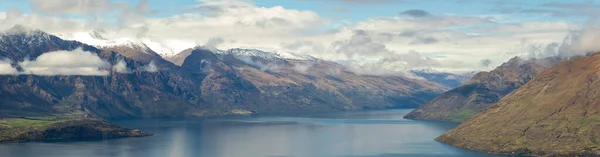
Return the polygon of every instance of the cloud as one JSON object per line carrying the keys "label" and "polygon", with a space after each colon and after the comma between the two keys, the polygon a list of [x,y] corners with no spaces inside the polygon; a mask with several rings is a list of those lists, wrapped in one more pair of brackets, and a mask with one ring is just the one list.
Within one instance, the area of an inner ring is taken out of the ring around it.
{"label": "cloud", "polygon": [[157,72],[159,71],[157,67],[154,62],[155,61],[151,61],[148,65],[141,67],[142,71],[150,72],[152,73]]}
{"label": "cloud", "polygon": [[280,72],[281,68],[281,65],[278,64],[273,62],[264,63],[260,61],[256,61],[254,60],[249,56],[234,56],[238,59],[249,65],[254,66],[258,69],[262,71],[269,72],[273,72],[277,73]]}
{"label": "cloud", "polygon": [[308,62],[306,63],[297,63],[293,64],[293,69],[297,72],[304,74],[308,73],[310,69],[314,66],[315,63],[313,62]]}
{"label": "cloud", "polygon": [[16,74],[18,73],[17,69],[12,66],[12,61],[11,61],[8,59],[3,59],[5,60],[0,60],[0,75],[9,75]]}
{"label": "cloud", "polygon": [[[345,4],[356,5],[374,4],[386,4],[396,2],[408,2],[412,0],[330,0],[333,1],[340,2]],[[319,0],[303,0],[306,1],[317,1],[322,2]]]}
{"label": "cloud", "polygon": [[25,27],[30,28],[38,29],[52,33],[59,33],[75,31],[80,30],[86,26],[85,22],[81,20],[77,19],[60,18],[34,14],[24,14],[20,10],[16,9],[9,9],[7,13],[5,18],[0,17],[0,29],[5,30],[13,27],[16,25],[21,25]]}
{"label": "cloud", "polygon": [[480,62],[480,66],[485,67],[489,67],[492,63],[493,62],[489,59],[482,59]]}
{"label": "cloud", "polygon": [[578,2],[572,1],[574,2],[548,2],[529,7],[522,7],[521,4],[514,4],[510,5],[500,6],[492,10],[500,13],[511,14],[538,14],[547,15],[555,17],[582,17],[580,16],[589,17],[596,17],[600,12],[600,6],[593,1],[584,1]]}
{"label": "cloud", "polygon": [[[202,4],[197,5],[198,8],[205,8],[207,7],[211,8],[209,14],[202,12],[205,15],[198,20],[207,20],[204,22],[213,22],[216,24],[220,24],[223,26],[231,26],[264,29],[287,29],[306,28],[314,26],[321,25],[326,21],[313,11],[304,11],[287,9],[281,6],[276,6],[268,8],[264,7],[257,7],[250,3],[244,1],[232,0],[226,0],[222,1],[218,0],[199,0]],[[201,10],[206,11],[206,8]]]}
{"label": "cloud", "polygon": [[[96,54],[91,52],[85,51],[80,48],[70,51],[56,51],[44,53],[34,60],[27,60],[17,63],[16,64],[22,68],[22,70],[18,70],[11,65],[12,61],[5,59],[0,61],[0,75],[31,75],[54,76],[67,76],[71,75],[90,76],[103,76],[110,75],[111,71],[117,73],[130,73],[134,71],[127,67],[127,63],[123,59],[119,59],[115,65],[112,65],[108,62],[103,60]],[[158,68],[152,60],[148,65],[139,67],[136,71],[154,72],[158,72]]]}
{"label": "cloud", "polygon": [[286,50],[300,54],[308,54],[321,53],[325,51],[326,49],[325,45],[311,41],[295,41],[297,42],[289,43],[281,43],[281,47]]}
{"label": "cloud", "polygon": [[[560,43],[570,30],[579,30],[583,27],[575,20],[522,22],[517,18],[514,22],[512,16],[498,15],[465,15],[446,13],[433,13],[419,9],[405,10],[398,14],[387,17],[380,16],[351,22],[329,16],[321,16],[314,11],[293,9],[277,6],[258,6],[251,0],[198,0],[196,4],[185,7],[172,16],[148,16],[155,13],[145,0],[136,5],[129,2],[106,1],[107,5],[90,6],[85,3],[78,5],[55,6],[48,4],[41,5],[32,13],[24,13],[15,9],[0,14],[0,29],[19,24],[32,28],[39,28],[57,35],[75,32],[87,32],[95,30],[104,33],[109,40],[123,37],[138,38],[155,42],[162,47],[176,53],[199,44],[214,45],[215,48],[226,49],[234,48],[257,49],[274,52],[290,52],[314,56],[325,60],[346,61],[359,65],[372,64],[403,52],[418,51],[423,58],[429,58],[438,62],[441,66],[433,66],[438,70],[456,72],[470,71],[474,69],[481,70],[480,63],[481,59],[490,59],[494,65],[518,55],[539,57],[575,47]],[[507,8],[528,9],[535,13],[535,9],[552,10],[572,14],[576,11],[588,14],[586,10],[593,10],[594,5],[583,3],[572,5],[553,4],[549,3],[537,6],[517,8],[517,3],[506,3],[498,6]],[[410,0],[336,0],[337,7],[354,9],[352,5],[383,4],[402,2],[410,3],[418,1]],[[575,40],[568,42],[577,45],[586,45]],[[533,56],[527,51],[533,51],[534,47],[538,47]],[[548,43],[559,43],[558,46],[549,46]],[[34,0],[38,3],[50,3],[44,1]],[[263,65],[264,69],[269,69],[269,64]],[[84,15],[92,18],[78,18]]]}
{"label": "cloud", "polygon": [[31,8],[35,10],[43,13],[52,14],[84,14],[86,15],[97,14],[109,11],[113,9],[115,4],[112,3],[108,0],[31,0]]}
{"label": "cloud", "polygon": [[[580,30],[573,31],[564,39],[562,44],[556,49],[558,56],[562,58],[569,58],[573,56],[578,56],[585,55],[591,53],[600,51],[600,45],[597,44],[597,41],[600,41],[600,25],[594,23],[587,26],[587,27]],[[557,46],[552,43],[547,46],[546,50],[551,51],[554,46]]]}
{"label": "cloud", "polygon": [[120,59],[112,68],[113,71],[119,73],[129,73],[132,71],[127,67],[127,63],[122,59]]}
{"label": "cloud", "polygon": [[51,76],[58,75],[73,75],[96,76],[104,76],[109,74],[108,68],[110,68],[111,64],[103,60],[96,54],[86,51],[84,51],[80,48],[70,51],[60,51],[48,52],[41,55],[34,60],[28,61],[28,60],[18,63],[24,70],[23,70],[22,74],[45,75]]}
{"label": "cloud", "polygon": [[336,52],[345,54],[348,58],[352,59],[356,56],[372,56],[382,54],[389,54],[390,52],[384,44],[373,42],[371,37],[366,31],[362,30],[356,30],[349,40],[345,41],[338,41],[334,43],[334,47],[336,48]]}
{"label": "cloud", "polygon": [[422,18],[431,16],[432,15],[428,12],[424,10],[416,9],[410,9],[412,10],[407,10],[400,13],[402,15],[403,15],[415,18]]}
{"label": "cloud", "polygon": [[326,75],[335,76],[339,74],[342,70],[339,68],[329,68],[325,73]]}
{"label": "cloud", "polygon": [[217,46],[225,42],[224,41],[222,38],[216,37],[217,38],[212,38],[207,41],[204,45],[206,48],[214,52],[215,51],[217,50]]}
{"label": "cloud", "polygon": [[419,38],[415,38],[410,44],[434,44],[439,42],[439,40],[435,38],[431,37],[417,37]]}
{"label": "cloud", "polygon": [[592,53],[600,51],[600,47],[597,43],[600,39],[600,22],[593,20],[587,23],[586,25],[579,29],[570,31],[562,41],[563,42],[551,42],[547,44],[531,44],[527,45],[527,49],[525,50],[529,58],[533,58],[558,57],[565,59],[570,58],[574,56],[583,56]]}
{"label": "cloud", "polygon": [[410,70],[414,69],[423,68],[429,68],[434,67],[441,66],[440,62],[434,59],[422,56],[420,52],[414,51],[410,51],[409,53],[403,54],[395,54],[381,59],[375,62],[371,62],[363,63],[354,61],[350,61],[346,66],[347,66],[349,70],[355,73],[365,75],[400,75],[409,76],[413,77]]}

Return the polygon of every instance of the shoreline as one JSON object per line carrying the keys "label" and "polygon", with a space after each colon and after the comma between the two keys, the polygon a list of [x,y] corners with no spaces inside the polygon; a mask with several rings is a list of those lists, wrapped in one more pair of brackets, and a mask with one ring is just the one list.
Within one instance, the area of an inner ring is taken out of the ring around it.
{"label": "shoreline", "polygon": [[135,129],[126,129],[104,120],[98,119],[80,119],[58,120],[50,120],[30,119],[18,118],[20,119],[0,120],[0,144],[5,143],[14,143],[38,141],[50,141],[73,140],[97,140],[121,138],[134,137],[142,137],[151,136],[154,134]]}

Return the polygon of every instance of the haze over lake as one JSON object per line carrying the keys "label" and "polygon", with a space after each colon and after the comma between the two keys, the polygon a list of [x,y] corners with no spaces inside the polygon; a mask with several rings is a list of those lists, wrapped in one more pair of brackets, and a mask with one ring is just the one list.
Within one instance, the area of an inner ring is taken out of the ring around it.
{"label": "haze over lake", "polygon": [[457,123],[449,123],[406,120],[401,117],[412,110],[389,110],[385,111],[376,111],[306,114],[290,116],[263,116],[205,119],[165,119],[127,120],[113,121],[118,125],[129,128],[141,129],[155,134],[154,136],[141,138],[130,138],[96,141],[42,142],[0,144],[0,157],[53,157],[57,156],[66,157],[105,157],[109,156],[122,157],[272,157],[353,157],[357,156],[380,157],[409,156],[492,156],[488,154],[474,152],[452,147],[436,142],[434,138],[457,125]]}

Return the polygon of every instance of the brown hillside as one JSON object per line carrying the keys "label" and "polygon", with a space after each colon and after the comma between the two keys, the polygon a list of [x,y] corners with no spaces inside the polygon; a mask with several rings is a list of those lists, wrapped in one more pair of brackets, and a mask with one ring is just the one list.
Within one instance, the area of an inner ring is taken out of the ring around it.
{"label": "brown hillside", "polygon": [[516,57],[489,72],[481,72],[475,75],[471,80],[460,87],[453,89],[442,94],[436,98],[421,106],[405,116],[405,118],[412,119],[426,120],[449,121],[461,122],[473,115],[489,107],[498,101],[507,94],[520,87],[529,81],[542,71],[551,66],[558,63],[558,59],[552,58],[542,59],[524,60]]}
{"label": "brown hillside", "polygon": [[469,119],[454,129],[437,138],[437,140],[455,146],[469,149],[496,153],[519,154],[546,156],[596,156],[600,155],[600,113],[600,55],[596,54],[588,57],[580,57],[561,63],[556,66],[541,73],[534,79],[514,92],[508,95],[487,110]]}

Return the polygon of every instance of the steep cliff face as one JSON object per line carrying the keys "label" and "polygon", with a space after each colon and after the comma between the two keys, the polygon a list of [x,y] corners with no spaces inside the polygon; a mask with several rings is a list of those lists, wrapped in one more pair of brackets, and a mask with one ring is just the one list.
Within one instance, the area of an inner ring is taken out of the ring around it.
{"label": "steep cliff face", "polygon": [[497,103],[486,110],[469,119],[454,129],[437,138],[437,140],[455,146],[481,151],[498,153],[549,156],[600,156],[600,148],[598,142],[600,138],[600,108],[599,104],[600,74],[600,55],[596,54],[591,56],[572,59],[561,63],[543,72],[525,85],[505,97]]}
{"label": "steep cliff face", "polygon": [[461,86],[446,92],[429,102],[421,106],[405,116],[405,118],[412,119],[426,120],[449,121],[461,122],[473,115],[485,109],[498,101],[507,94],[517,89],[529,81],[542,71],[547,68],[559,62],[559,60],[554,58],[526,60],[518,58],[513,58],[506,63],[489,72],[482,72],[475,75],[472,79]]}

